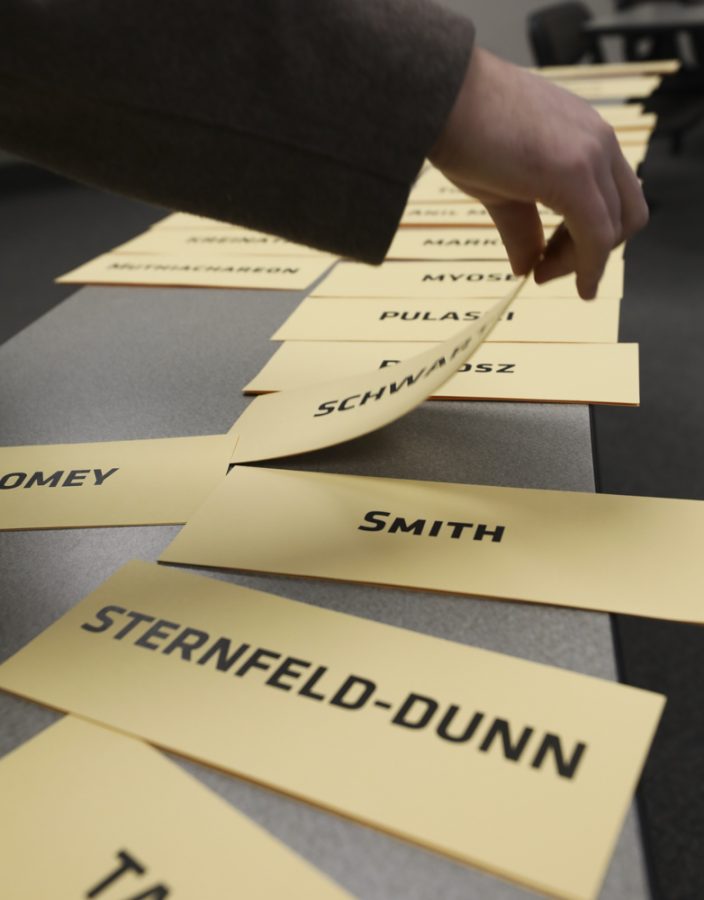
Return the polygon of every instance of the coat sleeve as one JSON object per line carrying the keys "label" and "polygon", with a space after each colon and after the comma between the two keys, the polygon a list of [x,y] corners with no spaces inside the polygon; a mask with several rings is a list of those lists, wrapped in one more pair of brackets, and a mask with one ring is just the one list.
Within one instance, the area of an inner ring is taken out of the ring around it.
{"label": "coat sleeve", "polygon": [[471,22],[425,0],[31,0],[2,0],[0,7],[0,147],[79,180],[162,205],[248,226],[373,263],[383,258],[405,204],[410,186],[450,111],[468,63],[473,37]]}

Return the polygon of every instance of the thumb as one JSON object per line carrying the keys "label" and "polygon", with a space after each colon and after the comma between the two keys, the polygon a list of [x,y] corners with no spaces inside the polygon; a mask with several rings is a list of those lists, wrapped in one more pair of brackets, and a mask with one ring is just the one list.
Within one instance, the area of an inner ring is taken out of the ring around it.
{"label": "thumb", "polygon": [[497,228],[507,251],[514,275],[526,275],[539,260],[545,248],[545,241],[542,224],[535,203],[509,200],[483,201]]}

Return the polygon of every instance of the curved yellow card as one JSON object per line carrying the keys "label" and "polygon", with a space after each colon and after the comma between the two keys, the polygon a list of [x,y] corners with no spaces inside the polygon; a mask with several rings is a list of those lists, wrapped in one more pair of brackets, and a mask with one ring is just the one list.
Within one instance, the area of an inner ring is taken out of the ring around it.
{"label": "curved yellow card", "polygon": [[523,277],[509,295],[495,303],[480,317],[442,343],[414,356],[387,372],[371,371],[293,390],[261,396],[255,399],[235,423],[230,432],[237,439],[231,462],[240,463],[284,457],[336,445],[371,432],[398,419],[433,394],[462,367],[487,336],[518,294],[525,281]]}

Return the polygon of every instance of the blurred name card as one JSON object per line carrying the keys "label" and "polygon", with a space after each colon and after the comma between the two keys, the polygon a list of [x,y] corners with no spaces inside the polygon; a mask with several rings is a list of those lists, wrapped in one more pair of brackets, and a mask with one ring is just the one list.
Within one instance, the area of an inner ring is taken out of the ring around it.
{"label": "blurred name card", "polygon": [[232,896],[233,884],[241,896],[266,900],[275,897],[340,900],[350,896],[274,838],[157,751],[135,739],[69,716],[36,736],[0,760],[0,837],[4,861],[0,867],[0,894],[8,900],[103,898],[110,900],[166,900],[170,898],[211,898]]}
{"label": "blurred name card", "polygon": [[182,524],[226,473],[233,444],[232,437],[211,436],[71,444],[0,447],[0,530],[171,524]]}
{"label": "blurred name card", "polygon": [[[470,201],[463,203],[452,202],[444,203],[408,203],[400,221],[400,226],[417,226],[421,227],[438,226],[442,227],[463,226],[469,226],[488,227],[493,225],[493,221],[487,210],[479,203]],[[550,227],[559,225],[564,217],[551,212],[543,212],[540,217],[544,226]]]}
{"label": "blurred name card", "polygon": [[[704,502],[601,494],[495,487],[266,469],[237,466],[218,486],[165,551],[162,561],[202,566],[321,578],[515,600],[704,624],[704,572],[701,565],[701,544],[704,539]],[[329,415],[343,415],[332,401]]]}
{"label": "blurred name card", "polygon": [[[594,403],[637,405],[639,401],[638,345],[624,343],[606,344],[490,343],[482,345],[467,363],[432,395],[438,399],[467,399]],[[431,346],[415,343],[312,342],[292,341],[283,344],[244,390],[256,394],[302,387],[319,382],[325,376],[348,376],[376,368],[391,372],[399,362]]]}
{"label": "blurred name card", "polygon": [[114,252],[102,255],[57,279],[61,283],[138,285],[143,286],[188,286],[277,290],[302,290],[323,273],[330,264],[330,259],[325,257],[281,257],[266,259],[260,256],[239,256],[232,260],[217,258],[184,260],[180,253],[147,255]]}
{"label": "blurred name card", "polygon": [[321,251],[268,234],[237,227],[208,230],[203,228],[172,228],[157,226],[114,249],[113,253],[177,255],[183,260],[200,259],[205,256],[228,256],[232,257],[249,256],[286,257],[327,257],[331,262],[334,257]]}
{"label": "blurred name card", "polygon": [[[315,298],[308,297],[299,305],[273,336],[273,340],[336,341],[440,341],[452,335],[460,323],[476,320],[491,306],[492,300],[457,300],[445,303],[434,300]],[[501,342],[520,341],[545,342],[617,342],[620,301],[607,299],[588,303],[578,299],[524,299],[522,295],[500,320],[488,340]]]}
{"label": "blurred name card", "polygon": [[[101,722],[169,749],[554,896],[595,899],[662,710],[664,697],[618,684],[469,647],[148,563],[129,563],[0,668],[0,687],[41,703]],[[183,816],[157,808],[165,827],[189,821]],[[218,848],[226,837],[198,823],[202,840],[216,840]],[[123,779],[104,779],[113,770],[96,754],[103,781],[123,787]],[[184,897],[221,896],[219,892],[185,891]],[[198,878],[193,853],[181,854]],[[96,882],[108,867],[95,865],[91,872]]]}
{"label": "blurred name card", "polygon": [[647,97],[660,86],[661,79],[660,75],[636,75],[628,76],[582,78],[551,78],[553,83],[586,100],[594,102]]}
{"label": "blurred name card", "polygon": [[604,63],[582,64],[562,66],[548,66],[531,70],[551,80],[563,78],[594,78],[656,74],[663,75],[676,73],[681,67],[681,62],[678,58],[668,60],[644,60],[615,63]]}
{"label": "blurred name card", "polygon": [[640,134],[639,140],[643,140],[643,135],[648,136],[656,126],[657,116],[653,113],[646,113],[641,105],[630,104],[621,104],[617,105],[607,105],[599,106],[596,110],[606,122],[613,127],[620,142],[628,141],[630,132],[636,132]]}
{"label": "blurred name card", "polygon": [[[478,261],[460,262],[442,261],[398,262],[388,261],[376,267],[355,262],[339,262],[312,293],[311,297],[331,297],[360,298],[369,297],[449,299],[488,298],[502,297],[519,280],[512,272],[510,264],[506,261]],[[570,274],[538,286],[531,278],[521,292],[522,299],[539,298],[568,298],[577,296],[574,274]],[[623,290],[623,258],[620,252],[615,252],[609,260],[600,283],[597,298],[608,297],[622,298]]]}
{"label": "blurred name card", "polygon": [[418,228],[398,230],[387,253],[388,260],[507,260],[507,253],[497,228]]}

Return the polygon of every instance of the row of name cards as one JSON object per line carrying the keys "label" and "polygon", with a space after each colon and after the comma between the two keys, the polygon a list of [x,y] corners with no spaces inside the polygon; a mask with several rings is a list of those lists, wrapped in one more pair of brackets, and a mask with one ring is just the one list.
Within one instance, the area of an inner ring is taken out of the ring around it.
{"label": "row of name cards", "polygon": [[[0,688],[35,701],[92,719],[185,756],[270,787],[550,895],[581,900],[595,899],[664,704],[659,695],[427,636],[148,563],[130,563],[0,667]],[[56,858],[66,851],[84,892],[126,863],[119,852],[132,854],[147,871],[138,883],[183,877],[216,879],[222,868],[221,849],[237,886],[258,866],[263,884],[257,894],[243,889],[242,896],[299,896],[307,876],[311,896],[336,896],[290,860],[256,848],[252,835],[232,840],[231,810],[214,809],[224,827],[214,829],[208,818],[213,800],[177,783],[184,777],[124,737],[125,757],[100,732],[92,752],[56,757],[56,779],[46,778],[50,804],[42,793],[42,813],[23,810],[24,830],[73,800],[78,780],[91,833],[87,852],[81,841],[45,848]],[[197,853],[174,854],[169,832],[179,828],[193,832]],[[182,894],[189,897],[225,896],[197,881]],[[11,784],[18,799],[37,784],[16,774]],[[149,825],[158,816],[160,841],[149,837]],[[214,867],[194,866],[201,850]],[[112,816],[110,804],[122,804],[123,816]],[[266,888],[291,878],[279,892]],[[245,529],[250,509],[239,509]],[[129,779],[118,777],[131,762]],[[95,798],[86,786],[98,782]],[[306,494],[304,509],[317,494]],[[41,890],[32,897],[56,895]]]}
{"label": "row of name cards", "polygon": [[[638,345],[625,343],[508,343],[490,342],[482,345],[452,378],[439,387],[431,397],[441,399],[600,403],[634,405],[639,403]],[[340,377],[375,369],[388,371],[392,375],[397,365],[415,353],[430,350],[432,345],[407,342],[356,342],[290,341],[283,344],[245,388],[245,393],[256,394],[301,388],[319,383],[324,374],[334,374]],[[363,395],[356,391],[347,398],[347,408]]]}
{"label": "row of name cards", "polygon": [[[342,900],[349,895],[282,844],[145,743],[69,715],[0,760],[0,844],[2,848],[0,895],[7,900],[78,900],[85,897],[106,900],[177,900],[181,898],[224,898],[236,895],[259,900],[283,897],[299,900]],[[98,673],[86,668],[87,679]]]}

